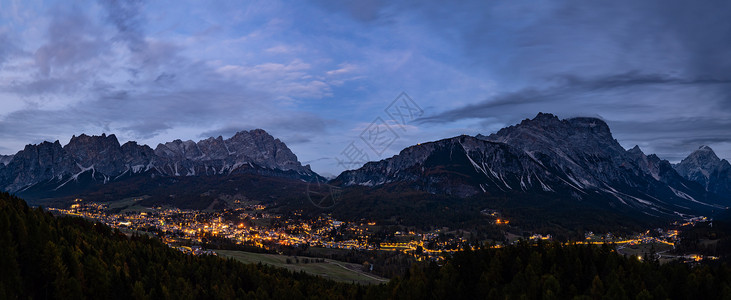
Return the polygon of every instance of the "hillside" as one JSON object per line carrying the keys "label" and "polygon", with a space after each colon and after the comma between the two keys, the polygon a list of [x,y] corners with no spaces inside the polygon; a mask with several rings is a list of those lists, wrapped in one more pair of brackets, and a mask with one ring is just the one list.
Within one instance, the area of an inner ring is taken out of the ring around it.
{"label": "hillside", "polygon": [[[549,201],[548,215],[538,211],[527,217],[548,222],[564,222],[566,217],[593,214],[602,218],[617,215],[622,220],[650,224],[654,222],[681,219],[696,215],[712,216],[726,210],[731,201],[727,193],[719,193],[679,174],[668,161],[662,160],[655,155],[646,155],[637,147],[626,151],[614,138],[607,124],[598,118],[575,118],[562,120],[554,115],[539,113],[536,117],[502,129],[488,136],[480,135],[475,137],[464,135],[416,145],[404,149],[397,155],[380,161],[367,163],[359,169],[346,171],[339,175],[332,183],[337,185],[370,187],[380,189],[394,185],[435,195],[446,195],[466,199],[483,199],[473,202],[475,212],[485,208],[524,207],[526,212]],[[494,199],[508,199],[519,203],[506,202],[500,205]],[[550,218],[559,215],[566,216],[561,218]]]}
{"label": "hillside", "polygon": [[301,273],[292,273],[287,270],[252,264],[247,265],[213,256],[191,256],[170,248],[158,240],[144,236],[129,237],[102,224],[93,224],[83,219],[66,217],[56,218],[40,209],[29,208],[23,200],[4,193],[0,196],[0,265],[4,273],[0,280],[0,298],[99,299],[227,299],[240,298],[263,299],[304,299],[311,298],[352,299],[362,298],[366,293],[367,288],[325,280]]}
{"label": "hillside", "polygon": [[503,298],[560,299],[582,298],[637,299],[720,299],[731,294],[731,270],[726,263],[694,266],[680,263],[659,264],[647,255],[642,262],[635,257],[622,257],[609,246],[545,244],[519,244],[502,248],[488,248],[458,252],[440,266],[435,263],[417,263],[401,278],[395,278],[385,285],[361,286],[337,282],[258,264],[242,264],[232,259],[226,260],[213,256],[194,256],[181,253],[152,238],[141,236],[128,237],[101,224],[93,224],[83,219],[63,217],[56,218],[40,209],[29,208],[21,199],[2,193],[0,197],[0,263],[4,275],[0,278],[0,298],[99,299],[231,299],[236,298],[259,299],[486,299]]}

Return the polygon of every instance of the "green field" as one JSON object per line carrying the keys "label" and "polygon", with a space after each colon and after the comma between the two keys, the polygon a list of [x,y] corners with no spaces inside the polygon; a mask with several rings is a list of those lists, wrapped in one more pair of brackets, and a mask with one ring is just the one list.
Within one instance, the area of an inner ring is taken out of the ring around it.
{"label": "green field", "polygon": [[108,209],[111,210],[117,209],[121,209],[121,212],[134,212],[151,211],[151,209],[143,207],[138,204],[143,199],[149,198],[149,196],[144,196],[140,197],[130,197],[115,201],[108,202]]}
{"label": "green field", "polygon": [[[245,263],[260,263],[288,269],[297,272],[303,271],[307,273],[342,282],[353,282],[363,284],[377,284],[387,282],[387,279],[376,276],[371,274],[367,274],[361,271],[361,266],[357,264],[343,262],[329,259],[325,259],[325,262],[315,263],[303,263],[302,259],[306,257],[299,257],[300,263],[294,263],[295,259],[293,256],[270,254],[254,253],[241,251],[223,250],[214,250],[220,257],[232,258]],[[288,264],[286,263],[288,257],[292,263]]]}
{"label": "green field", "polygon": [[673,250],[673,247],[669,245],[661,243],[642,243],[644,244],[632,245],[624,245],[618,248],[618,253],[628,256],[643,256],[646,254],[651,253],[654,247],[655,253],[662,254],[664,255],[659,260],[662,264],[670,261],[675,260],[674,256],[665,254],[667,252]]}

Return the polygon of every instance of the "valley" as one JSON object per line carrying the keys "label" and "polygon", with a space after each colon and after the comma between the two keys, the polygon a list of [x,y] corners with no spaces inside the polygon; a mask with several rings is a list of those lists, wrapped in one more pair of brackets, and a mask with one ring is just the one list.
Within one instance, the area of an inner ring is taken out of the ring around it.
{"label": "valley", "polygon": [[565,1],[448,1],[318,0],[298,1],[0,0],[0,299],[216,300],[221,299],[301,300],[586,299],[731,299],[731,1]]}
{"label": "valley", "polygon": [[[138,205],[143,197],[104,204],[77,199],[69,209],[48,208],[54,214],[83,217],[122,230],[153,235],[171,247],[192,254],[217,254],[251,263],[259,261],[296,271],[302,270],[318,276],[334,276],[332,265],[342,267],[344,263],[332,259],[348,257],[347,270],[357,273],[355,277],[337,272],[335,280],[374,283],[369,279],[357,278],[368,274],[393,275],[402,274],[406,269],[385,271],[384,261],[375,259],[378,255],[407,258],[409,262],[423,261],[443,261],[458,251],[485,247],[496,248],[523,243],[549,243],[558,241],[550,234],[543,234],[522,230],[514,226],[497,211],[483,211],[487,222],[496,229],[500,236],[496,239],[479,239],[479,232],[456,228],[445,227],[430,231],[422,231],[410,226],[381,226],[375,221],[348,222],[336,220],[326,214],[311,219],[299,213],[284,215],[273,212],[263,204],[249,203],[238,209],[209,212],[158,207],[146,207]],[[588,244],[593,245],[610,244],[619,254],[666,263],[674,261],[694,263],[705,260],[717,260],[717,256],[707,255],[675,249],[681,242],[682,233],[692,229],[698,224],[707,224],[713,221],[705,217],[696,217],[657,228],[649,229],[641,233],[623,234],[609,232],[597,234],[588,231],[583,237],[561,241],[566,245]],[[306,261],[327,258],[324,265],[291,265],[297,256]]]}
{"label": "valley", "polygon": [[0,183],[59,217],[81,217],[119,231],[130,237],[149,236],[186,255],[231,258],[241,262],[262,264],[342,282],[375,285],[409,274],[414,265],[434,263],[443,264],[466,251],[548,245],[563,247],[586,246],[610,250],[626,258],[663,264],[687,264],[712,263],[731,254],[731,239],[723,229],[729,218],[726,188],[726,160],[719,160],[710,148],[703,147],[675,166],[635,147],[629,150],[622,149],[601,120],[588,118],[561,120],[551,114],[542,114],[488,136],[461,136],[409,146],[396,156],[348,170],[329,181],[301,165],[291,151],[264,131],[241,132],[230,139],[212,138],[196,142],[178,140],[151,148],[130,142],[120,146],[113,135],[74,137],[66,147],[54,142],[31,146],[4,161],[0,169]]}

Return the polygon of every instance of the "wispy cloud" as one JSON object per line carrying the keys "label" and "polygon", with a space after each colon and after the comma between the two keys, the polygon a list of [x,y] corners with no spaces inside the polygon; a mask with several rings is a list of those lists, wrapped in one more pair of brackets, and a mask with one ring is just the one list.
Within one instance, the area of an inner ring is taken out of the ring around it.
{"label": "wispy cloud", "polygon": [[107,20],[113,24],[117,30],[117,34],[115,35],[115,39],[125,42],[132,52],[141,52],[145,50],[147,46],[143,27],[144,23],[144,16],[141,10],[144,4],[142,0],[116,1],[118,0],[100,0],[99,2],[106,10],[106,14]]}
{"label": "wispy cloud", "polygon": [[397,153],[400,147],[459,134],[492,131],[543,111],[566,117],[602,115],[622,144],[643,143],[642,147],[675,158],[705,142],[719,149],[719,156],[731,158],[731,141],[724,130],[731,115],[731,38],[730,2],[718,0],[700,2],[619,0],[591,2],[576,0],[533,2],[499,1],[371,1],[349,2],[322,0],[291,2],[276,1],[217,1],[209,3],[141,0],[68,3],[55,0],[0,2],[0,137],[7,154],[32,141],[67,139],[71,134],[113,132],[123,139],[137,139],[153,144],[173,138],[193,139],[232,134],[238,130],[262,128],[290,144],[300,158],[312,161],[315,170],[341,171],[334,160],[315,160],[324,156],[334,157],[375,118],[384,115],[384,108],[404,90],[424,109],[425,116],[383,153],[383,157]]}
{"label": "wispy cloud", "polygon": [[[610,108],[615,105],[619,109],[655,108],[661,110],[671,102],[679,101],[686,104],[687,99],[668,99],[664,102],[659,102],[654,100],[648,101],[631,102],[620,96],[629,92],[641,92],[655,87],[686,88],[701,87],[715,89],[731,86],[731,79],[697,78],[687,79],[655,74],[643,74],[634,71],[632,72],[595,78],[586,78],[573,75],[556,76],[553,80],[553,85],[540,88],[534,87],[522,89],[518,91],[501,94],[481,102],[427,116],[415,121],[422,123],[441,123],[458,121],[462,119],[481,118],[492,118],[498,109],[508,109],[536,105],[540,105],[548,109],[553,105],[557,111],[561,111],[574,105],[582,103],[587,106]],[[602,94],[611,94],[613,98],[600,97]]]}

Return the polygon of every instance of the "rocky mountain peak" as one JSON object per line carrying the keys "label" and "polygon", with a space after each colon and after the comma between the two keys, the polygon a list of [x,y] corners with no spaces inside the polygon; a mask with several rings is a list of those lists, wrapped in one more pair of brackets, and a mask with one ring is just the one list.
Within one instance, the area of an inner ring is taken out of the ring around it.
{"label": "rocky mountain peak", "polygon": [[63,148],[76,159],[81,161],[84,164],[90,161],[96,155],[93,153],[102,153],[104,157],[108,151],[109,152],[119,151],[120,145],[118,140],[114,134],[107,136],[105,133],[100,136],[90,136],[83,134],[79,136],[73,136],[68,144],[63,147]]}
{"label": "rocky mountain peak", "polygon": [[121,147],[118,140],[114,134],[109,135],[103,134],[100,136],[89,136],[85,134],[78,136],[74,136],[66,146],[64,146],[64,150],[83,168],[93,168],[110,176],[119,174],[123,164]]}
{"label": "rocky mountain peak", "polygon": [[577,130],[581,130],[591,134],[597,135],[603,138],[608,138],[612,139],[611,130],[606,122],[598,118],[583,117],[573,118],[566,120],[566,121],[573,129]]}
{"label": "rocky mountain peak", "polygon": [[629,157],[630,157],[636,160],[647,160],[647,156],[648,157],[637,145],[632,148],[626,151]]}
{"label": "rocky mountain peak", "polygon": [[[639,168],[643,173],[651,175],[655,180],[662,181],[662,171],[664,164],[670,164],[666,161],[662,160],[654,154],[647,155],[642,151],[638,145],[636,145],[627,151],[629,161],[634,162]],[[630,169],[625,163],[623,167]]]}
{"label": "rocky mountain peak", "polygon": [[638,145],[627,151],[614,139],[606,122],[597,118],[583,118],[560,119],[553,114],[539,113],[535,118],[523,120],[518,124],[504,128],[488,136],[480,135],[474,137],[460,136],[433,142],[419,144],[405,149],[395,156],[378,162],[369,162],[359,169],[343,172],[334,182],[346,185],[376,186],[395,183],[406,184],[414,188],[432,193],[442,193],[466,196],[482,193],[492,194],[513,193],[539,194],[548,193],[567,200],[596,201],[597,206],[608,204],[611,209],[626,209],[640,211],[650,216],[666,215],[675,217],[677,212],[687,213],[689,208],[705,210],[720,207],[714,203],[719,200],[698,185],[683,178],[675,171],[670,163],[654,155],[645,155]]}
{"label": "rocky mountain peak", "polygon": [[708,151],[713,152],[712,148],[706,145],[702,145],[697,151]]}
{"label": "rocky mountain peak", "polygon": [[711,147],[704,145],[691,153],[685,160],[696,162],[713,165],[714,164],[718,164],[721,160],[715,153]]}
{"label": "rocky mountain peak", "polygon": [[119,146],[119,142],[115,134],[105,135],[107,134],[103,133],[99,136],[93,136],[95,135],[90,136],[82,133],[80,136],[73,135],[70,141],[66,146],[77,144],[82,144],[97,143],[114,145]]}
{"label": "rocky mountain peak", "polygon": [[208,159],[224,159],[233,153],[233,151],[229,150],[227,146],[225,141],[221,135],[216,138],[212,137],[199,141],[197,145],[200,150],[205,156]]}
{"label": "rocky mountain peak", "polygon": [[686,179],[697,182],[704,186],[708,190],[720,194],[726,194],[731,193],[731,164],[725,159],[721,160],[709,146],[700,146],[697,150],[693,151],[690,155],[674,166],[675,170]]}
{"label": "rocky mountain peak", "polygon": [[126,169],[140,169],[144,166],[149,165],[156,160],[155,154],[153,149],[146,145],[140,145],[134,141],[129,141],[121,146],[121,152],[123,156],[123,160],[127,167]]}
{"label": "rocky mountain peak", "polygon": [[183,141],[177,138],[176,140],[162,144],[159,144],[155,149],[156,155],[164,157],[168,157],[174,159],[194,159],[198,158],[202,156],[202,154],[196,143],[194,141],[190,140]]}
{"label": "rocky mountain peak", "polygon": [[299,162],[295,154],[280,140],[275,138],[265,131],[261,129],[255,129],[250,131],[240,131],[226,141],[230,148],[241,149],[245,150],[246,156],[255,162],[267,168],[280,168],[286,170],[299,170],[303,168]]}
{"label": "rocky mountain peak", "polygon": [[63,172],[72,172],[78,170],[73,158],[63,149],[59,141],[57,140],[53,143],[45,141],[36,145],[30,144],[16,154],[0,175],[0,187],[7,191],[15,191],[27,186],[29,182],[34,183],[51,179]]}
{"label": "rocky mountain peak", "polygon": [[540,113],[533,119],[525,120],[518,124],[504,128],[482,139],[495,142],[505,143],[523,151],[538,159],[542,157],[549,159],[544,162],[554,164],[554,167],[568,171],[578,176],[586,179],[588,184],[598,184],[610,177],[618,176],[609,172],[621,172],[615,168],[627,161],[627,151],[613,138],[608,126],[602,119],[584,117],[561,120],[553,114]]}
{"label": "rocky mountain peak", "polygon": [[501,129],[496,133],[490,135],[486,139],[498,142],[509,142],[512,140],[518,141],[523,140],[527,142],[542,146],[563,142],[571,142],[581,140],[588,142],[607,144],[611,144],[615,148],[619,145],[612,137],[609,127],[603,120],[597,118],[581,117],[561,120],[557,116],[547,113],[539,113],[534,119],[525,119],[521,123]]}
{"label": "rocky mountain peak", "polygon": [[704,173],[703,177],[708,177],[709,173],[711,172],[722,164],[721,160],[710,147],[705,145],[700,147],[676,165],[676,169],[681,175],[686,176],[691,172],[698,170]]}
{"label": "rocky mountain peak", "polygon": [[159,144],[154,150],[146,145],[138,145],[134,140],[121,145],[115,135],[90,136],[85,134],[74,135],[65,147],[57,141],[53,143],[46,142],[36,145],[28,145],[12,158],[4,156],[0,157],[0,190],[14,192],[41,182],[56,189],[78,179],[81,174],[88,172],[93,180],[105,182],[128,175],[150,172],[165,176],[187,176],[210,175],[251,174],[297,178],[309,178],[317,175],[307,167],[301,165],[297,158],[284,143],[273,137],[262,129],[242,131],[225,141],[221,136],[196,142],[177,139],[173,141]]}
{"label": "rocky mountain peak", "polygon": [[533,120],[534,121],[542,121],[546,122],[559,121],[559,119],[557,116],[550,113],[547,113],[539,112]]}
{"label": "rocky mountain peak", "polygon": [[640,154],[644,155],[644,153],[637,144],[634,147],[628,150],[629,153],[634,154]]}

